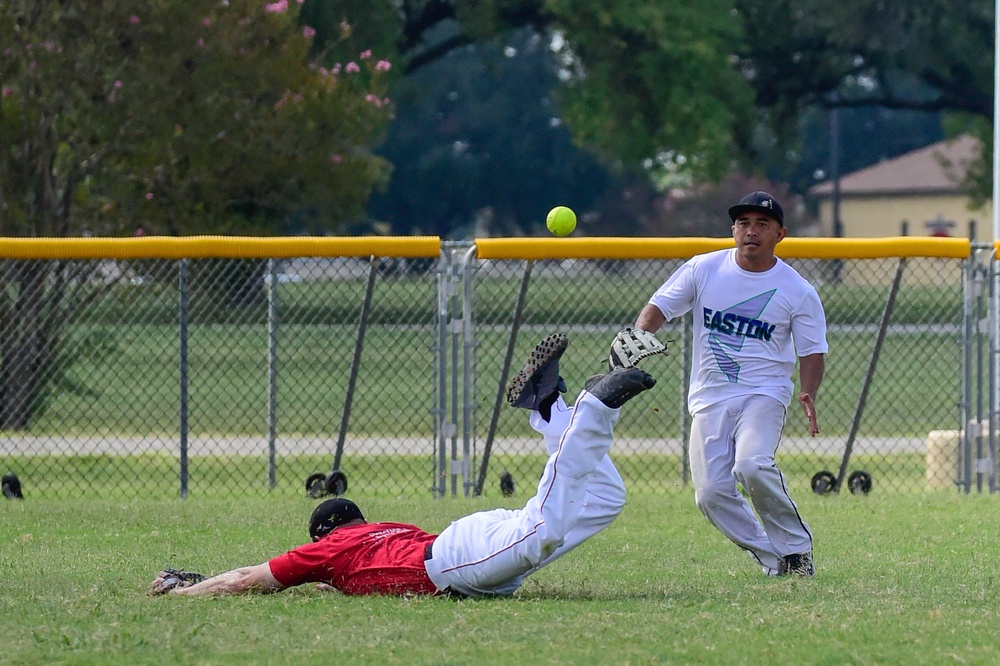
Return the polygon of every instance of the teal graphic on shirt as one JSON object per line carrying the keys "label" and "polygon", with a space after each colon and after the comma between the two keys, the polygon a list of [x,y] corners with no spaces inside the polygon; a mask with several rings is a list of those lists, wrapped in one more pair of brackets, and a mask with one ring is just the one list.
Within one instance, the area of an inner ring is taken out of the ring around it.
{"label": "teal graphic on shirt", "polygon": [[728,352],[733,351],[740,352],[746,339],[750,338],[770,342],[775,325],[759,319],[762,312],[777,290],[773,289],[739,303],[724,310],[714,310],[703,308],[704,325],[709,332],[709,345],[719,368],[731,383],[737,383],[741,368],[739,364]]}

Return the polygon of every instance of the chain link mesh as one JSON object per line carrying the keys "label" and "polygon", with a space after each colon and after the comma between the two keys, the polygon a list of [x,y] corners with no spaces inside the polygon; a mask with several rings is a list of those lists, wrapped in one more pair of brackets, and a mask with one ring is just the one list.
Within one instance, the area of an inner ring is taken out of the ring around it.
{"label": "chain link mesh", "polygon": [[[432,475],[436,329],[434,260],[299,259],[285,261],[213,259],[186,261],[5,261],[0,276],[4,284],[2,430],[0,437],[3,467],[19,475],[26,495],[156,496],[283,492],[305,493],[304,480],[313,473],[330,472],[340,447],[341,461],[370,488],[384,482],[386,493],[426,491]],[[375,276],[353,394],[348,404],[348,389],[368,282],[373,269]]]}
{"label": "chain link mesh", "polygon": [[[963,262],[956,260],[924,258],[861,260],[788,260],[819,291],[827,313],[830,344],[825,379],[817,400],[821,434],[810,438],[808,423],[797,404],[791,404],[777,459],[791,484],[809,492],[815,475],[824,470],[846,490],[854,472],[866,473],[877,490],[916,491],[955,487],[963,369]],[[619,329],[632,323],[645,302],[682,261],[567,260],[533,262],[511,374],[536,342],[554,330],[569,333],[571,343],[560,366],[573,398],[589,375],[602,371],[611,339]],[[631,490],[665,491],[683,487],[688,478],[685,456],[689,422],[686,407],[687,374],[690,366],[690,319],[669,321],[657,335],[670,342],[670,355],[650,358],[641,364],[659,380],[656,388],[630,402],[617,425],[614,458]],[[476,276],[477,368],[483,402],[494,397],[490,382],[500,375],[518,293],[527,262],[482,262]],[[489,487],[497,494],[500,473],[506,470],[527,486],[535,485],[540,447],[519,410],[501,410],[489,455]],[[876,344],[897,271],[902,275],[881,345],[876,354]],[[944,433],[947,441],[941,453],[930,440]],[[489,433],[489,409],[476,432]]]}
{"label": "chain link mesh", "polygon": [[[9,259],[0,262],[0,471],[18,474],[26,495],[116,497],[306,493],[305,479],[339,469],[367,492],[395,496],[419,493],[473,495],[480,480],[483,495],[500,497],[500,473],[510,472],[522,497],[532,492],[543,464],[544,445],[527,424],[527,414],[502,402],[506,384],[538,341],[551,332],[566,332],[571,342],[562,364],[571,402],[589,376],[604,371],[608,345],[618,329],[630,324],[653,291],[683,262],[679,260],[466,260],[470,244],[456,244],[439,259],[371,258],[64,260]],[[821,469],[844,482],[850,472],[866,471],[876,492],[953,488],[989,455],[961,445],[963,413],[983,420],[981,394],[972,405],[961,398],[982,391],[987,339],[985,290],[976,287],[974,262],[950,259],[788,260],[819,289],[829,323],[830,354],[818,402],[821,435],[812,439],[798,405],[792,404],[777,460],[796,491],[808,491]],[[687,374],[691,352],[690,319],[668,322],[657,336],[670,342],[670,354],[642,362],[659,384],[627,405],[617,428],[614,458],[632,492],[672,492],[687,487]],[[881,336],[883,316],[891,300],[892,308]]]}

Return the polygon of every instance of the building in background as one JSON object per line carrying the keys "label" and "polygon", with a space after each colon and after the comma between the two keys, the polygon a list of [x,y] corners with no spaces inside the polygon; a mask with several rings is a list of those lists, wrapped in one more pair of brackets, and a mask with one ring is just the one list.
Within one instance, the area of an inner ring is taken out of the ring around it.
{"label": "building in background", "polygon": [[834,180],[825,181],[810,188],[808,195],[818,201],[821,236],[884,237],[901,235],[962,237],[987,242],[992,240],[992,211],[988,205],[972,211],[969,198],[962,190],[961,184],[968,166],[979,155],[980,145],[979,140],[966,134],[955,139],[943,141],[840,177],[840,234],[834,227]]}

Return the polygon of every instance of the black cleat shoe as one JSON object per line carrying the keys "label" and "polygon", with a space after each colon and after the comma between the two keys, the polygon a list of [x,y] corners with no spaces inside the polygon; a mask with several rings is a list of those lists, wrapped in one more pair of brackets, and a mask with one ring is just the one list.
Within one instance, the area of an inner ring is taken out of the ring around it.
{"label": "black cleat shoe", "polygon": [[788,575],[796,575],[806,577],[813,577],[815,574],[815,568],[813,560],[812,552],[805,552],[785,556],[781,573]]}
{"label": "black cleat shoe", "polygon": [[501,492],[504,497],[509,497],[513,495],[515,491],[515,483],[513,477],[506,469],[500,476],[500,486]]}
{"label": "black cleat shoe", "polygon": [[617,368],[604,375],[596,375],[587,380],[584,388],[607,406],[613,408],[619,408],[626,402],[640,393],[654,386],[656,381],[652,376],[636,367],[630,368]]}
{"label": "black cleat shoe", "polygon": [[547,402],[551,405],[558,393],[566,392],[566,386],[559,374],[559,360],[568,346],[568,337],[563,334],[554,334],[547,337],[535,346],[523,368],[512,378],[507,391],[507,400],[510,406],[538,410],[542,404]]}
{"label": "black cleat shoe", "polygon": [[24,499],[20,482],[15,473],[9,473],[2,476],[2,491],[4,496],[8,499]]}

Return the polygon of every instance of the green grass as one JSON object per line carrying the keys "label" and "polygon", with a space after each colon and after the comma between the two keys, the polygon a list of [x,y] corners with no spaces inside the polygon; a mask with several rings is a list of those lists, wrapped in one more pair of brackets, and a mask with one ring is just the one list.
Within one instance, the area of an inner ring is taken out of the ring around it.
{"label": "green grass", "polygon": [[[181,495],[180,461],[176,455],[141,453],[125,456],[99,455],[5,456],[6,469],[16,470],[26,493],[31,499],[62,497],[125,500],[137,498],[172,498]],[[187,493],[193,499],[226,499],[238,495],[287,500],[305,496],[304,480],[313,473],[330,471],[332,455],[276,456],[273,487],[270,483],[270,468],[268,456],[193,456],[189,457]],[[349,490],[378,498],[431,497],[436,461],[433,455],[364,455],[348,452],[342,457],[341,468],[348,476]],[[928,488],[925,478],[926,460],[923,453],[853,455],[847,473],[860,469],[871,473],[876,494],[891,493],[919,494]],[[642,494],[666,495],[686,488],[681,456],[646,453],[626,454],[614,453],[614,461],[631,489]],[[542,455],[516,455],[502,452],[492,454],[483,490],[486,500],[499,498],[498,477],[503,470],[511,471],[519,489],[526,491],[532,488],[545,461]],[[824,468],[837,475],[842,457],[842,450],[835,454],[779,453],[778,460],[792,493],[811,493],[811,477]],[[467,495],[458,478],[453,492],[451,475],[445,478],[445,495]],[[477,482],[482,459],[480,454],[473,462],[470,483]]]}
{"label": "green grass", "polygon": [[[126,434],[172,433],[177,429],[179,370],[175,327],[123,325],[78,328],[74,334],[81,340],[101,339],[107,352],[79,357],[69,374],[74,384],[86,390],[58,390],[33,426],[30,434],[84,434],[98,427],[104,432]],[[862,433],[883,436],[924,435],[931,430],[955,427],[960,383],[961,350],[952,334],[897,333],[887,335],[870,393]],[[193,433],[266,433],[268,388],[266,332],[265,326],[196,326],[189,334],[189,422]],[[369,328],[350,420],[351,432],[366,435],[432,435],[435,380],[435,330],[431,326],[415,329]],[[278,425],[283,433],[337,433],[340,422],[356,332],[351,326],[317,327],[287,325],[281,329],[278,351]],[[872,353],[874,334],[837,332],[829,334],[831,350],[819,405],[822,429],[829,434],[848,433]],[[633,428],[625,417],[622,432],[635,437],[663,436],[675,430],[679,413],[682,372],[679,342],[669,358],[652,359],[647,365],[660,381],[652,398],[662,415],[638,420]],[[476,333],[477,418],[484,437],[510,332],[483,328]],[[563,359],[563,373],[574,394],[588,376],[599,371],[610,333],[604,330],[571,332],[571,348]],[[515,372],[533,344],[555,326],[522,330],[510,372]],[[507,418],[502,432],[507,435],[530,435],[523,418]],[[668,331],[664,338],[677,338],[680,332]],[[452,392],[449,355],[448,398]],[[803,435],[803,425],[788,433]]]}
{"label": "green grass", "polygon": [[[100,455],[5,456],[4,461],[8,469],[16,469],[26,495],[31,498],[79,496],[115,500],[143,497],[170,498],[179,496],[181,486],[180,463],[177,455],[139,453],[126,456]],[[232,498],[234,494],[287,499],[305,496],[304,480],[313,473],[329,472],[333,455],[280,456],[275,459],[275,485],[269,484],[269,460],[266,455],[248,456],[190,456],[188,462],[188,492],[191,497],[217,499]],[[350,489],[361,487],[368,496],[393,498],[405,495],[430,496],[434,469],[431,455],[370,456],[346,454],[342,466],[349,479]],[[540,456],[526,458],[521,464],[538,470],[546,462]]]}
{"label": "green grass", "polygon": [[[96,431],[119,434],[176,433],[178,425],[179,381],[178,302],[173,280],[165,273],[159,283],[140,285],[119,284],[67,326],[60,378],[31,427],[31,434],[79,435]],[[429,276],[382,277],[376,283],[350,426],[355,434],[432,436],[437,365],[436,278]],[[365,281],[354,278],[281,284],[277,293],[278,426],[283,433],[329,433],[337,430],[343,409]],[[202,273],[220,268],[209,262],[200,268],[191,300],[189,341],[190,425],[193,433],[266,433],[268,395],[267,308],[263,302],[235,305],[225,299]],[[564,375],[577,388],[598,366],[615,329],[630,322],[672,265],[659,262],[643,263],[641,276],[606,272],[564,280],[558,267],[541,262],[528,292],[513,368],[540,337],[554,330],[569,330],[573,337]],[[887,336],[861,432],[866,435],[924,435],[931,430],[956,427],[962,354],[955,333],[922,333],[894,330]],[[850,428],[885,299],[886,286],[824,285],[820,287],[831,325],[867,325],[867,329],[831,331],[828,370],[820,398],[821,426],[827,434],[846,434]],[[490,416],[520,278],[495,276],[487,269],[476,277],[474,367],[480,437]],[[961,322],[961,293],[958,286],[906,285],[899,293],[893,323],[954,324]],[[633,431],[624,422],[625,434],[647,437],[673,430],[679,413],[681,375],[680,342],[674,342],[672,358],[653,360],[665,406],[660,419],[642,419]],[[504,434],[529,434],[520,419],[503,423]],[[683,332],[673,322],[663,335],[678,341]],[[451,349],[444,349],[448,376],[453,371]],[[449,332],[448,345],[461,345],[459,337]]]}
{"label": "green grass", "polygon": [[[191,334],[190,438],[239,437],[246,455],[221,458],[213,443],[192,448],[190,493],[205,497],[234,492],[251,495],[300,494],[306,475],[329,470],[338,435],[354,333],[349,327],[285,326],[280,344],[276,489],[267,486],[266,431],[267,381],[263,326],[212,327],[199,326]],[[432,385],[436,379],[430,331],[371,329],[358,390],[354,400],[342,466],[352,480],[369,486],[379,478],[390,492],[426,495],[434,481],[435,441]],[[60,391],[29,435],[49,435],[58,439],[99,435],[155,437],[176,452],[178,415],[176,355],[165,342],[169,326],[100,327],[101,334],[116,339],[115,353],[81,360],[72,373],[92,390],[88,393]],[[925,438],[931,430],[956,429],[960,350],[952,336],[927,333],[888,335],[869,397],[850,469],[865,469],[874,475],[876,487],[911,492],[924,488],[923,455],[865,455],[865,437]],[[176,497],[179,482],[177,456],[146,456],[138,443],[133,457],[37,457],[27,443],[0,461],[34,489],[63,496],[82,493],[107,497]],[[616,429],[618,459],[629,481],[658,492],[678,486],[682,474],[679,460],[631,452],[634,439],[681,438],[681,353],[649,360],[645,366],[659,379],[656,387],[627,406]],[[833,436],[823,454],[793,458],[779,451],[779,461],[792,483],[807,488],[812,475],[823,468],[837,472],[871,354],[873,336],[837,332],[830,336],[832,350],[818,406],[822,436]],[[473,471],[481,462],[506,344],[506,330],[479,330]],[[607,346],[604,332],[573,332],[563,371],[573,395],[597,368],[595,360]],[[384,440],[408,435],[419,439],[419,455],[367,456],[356,442],[362,436]],[[537,440],[522,411],[502,407],[495,436]],[[532,465],[499,446],[492,451],[490,474],[509,469],[520,479],[531,478]],[[324,437],[316,457],[291,456],[284,449],[299,437]],[[805,418],[793,403],[785,431],[786,437],[807,437]],[[514,358],[522,359],[541,335],[536,327],[522,331]],[[21,433],[3,433],[15,443]]]}
{"label": "green grass", "polygon": [[[608,530],[529,580],[515,598],[473,601],[426,598],[350,598],[302,588],[272,596],[207,599],[149,598],[143,593],[157,570],[170,564],[210,573],[262,561],[302,542],[312,501],[302,498],[101,501],[81,500],[71,503],[40,498],[6,503],[0,529],[0,567],[5,591],[0,595],[0,637],[4,663],[147,664],[303,663],[303,659],[350,664],[838,664],[993,664],[1000,660],[996,638],[1000,519],[995,498],[948,493],[820,497],[798,492],[797,499],[816,536],[816,579],[766,579],[696,511],[689,493],[652,494],[632,491],[625,512]],[[491,501],[397,498],[357,495],[370,518],[409,521],[436,532],[467,511],[494,506]]]}
{"label": "green grass", "polygon": [[[603,322],[631,323],[647,297],[658,288],[666,277],[661,264],[642,275],[598,274],[567,279],[561,275],[533,275],[525,307],[524,323],[541,325],[552,321],[552,313],[559,313],[560,320],[569,325]],[[356,321],[359,317],[365,281],[351,279],[281,284],[278,293],[278,314],[282,322],[302,324],[318,321]],[[98,309],[88,311],[82,320],[90,323],[175,324],[177,315],[177,296],[174,281],[138,287],[124,284],[114,288]],[[372,298],[371,323],[392,324],[407,321],[434,321],[436,302],[434,274],[424,278],[394,277],[377,279]],[[894,319],[896,323],[953,323],[962,319],[962,294],[960,285],[907,285],[898,293]],[[819,288],[829,324],[876,324],[882,315],[887,287],[882,285],[823,284]],[[476,283],[477,322],[481,324],[509,324],[522,277],[499,277],[486,271]],[[191,300],[192,323],[266,322],[267,312],[262,302],[255,305],[231,305],[221,298],[217,289],[196,289]]]}

